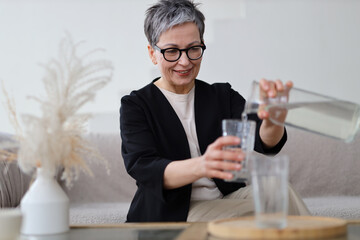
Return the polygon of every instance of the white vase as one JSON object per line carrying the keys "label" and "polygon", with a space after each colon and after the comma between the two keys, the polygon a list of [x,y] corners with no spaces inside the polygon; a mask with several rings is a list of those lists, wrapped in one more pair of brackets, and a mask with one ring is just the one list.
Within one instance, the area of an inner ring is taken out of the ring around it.
{"label": "white vase", "polygon": [[56,234],[66,232],[69,230],[69,198],[52,175],[50,175],[42,169],[38,167],[36,180],[32,184],[27,192],[21,200],[21,209],[23,216],[23,220],[21,233],[27,235],[41,235]]}

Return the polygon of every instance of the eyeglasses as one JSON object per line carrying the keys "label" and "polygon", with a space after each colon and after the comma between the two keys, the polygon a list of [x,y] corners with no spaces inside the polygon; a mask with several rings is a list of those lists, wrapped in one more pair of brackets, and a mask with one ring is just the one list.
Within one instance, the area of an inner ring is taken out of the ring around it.
{"label": "eyeglasses", "polygon": [[205,45],[199,45],[190,47],[185,49],[173,48],[160,49],[158,46],[154,45],[154,48],[162,53],[165,60],[169,62],[174,62],[178,60],[181,56],[183,51],[185,51],[187,56],[190,60],[196,60],[201,58],[206,47]]}

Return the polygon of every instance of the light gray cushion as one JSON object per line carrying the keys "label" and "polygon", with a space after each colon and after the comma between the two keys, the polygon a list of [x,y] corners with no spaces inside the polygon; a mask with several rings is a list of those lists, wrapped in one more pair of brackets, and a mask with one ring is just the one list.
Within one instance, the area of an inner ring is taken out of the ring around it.
{"label": "light gray cushion", "polygon": [[360,196],[329,196],[327,197],[317,197],[305,198],[304,201],[308,207],[311,213],[315,216],[319,216],[332,217],[348,219],[359,219],[360,213]]}
{"label": "light gray cushion", "polygon": [[125,222],[128,210],[130,206],[130,202],[126,203],[122,202],[113,203],[105,202],[99,202],[97,203],[71,203],[70,208],[70,224],[74,225],[75,224],[116,224]]}
{"label": "light gray cushion", "polygon": [[[20,203],[21,199],[25,193],[29,186],[30,180],[31,180],[30,176],[26,175],[22,173],[18,166],[16,161],[10,163],[8,162],[0,161],[0,208],[11,207],[17,207]],[[0,133],[0,142],[5,142],[12,141],[12,136],[8,134]]]}

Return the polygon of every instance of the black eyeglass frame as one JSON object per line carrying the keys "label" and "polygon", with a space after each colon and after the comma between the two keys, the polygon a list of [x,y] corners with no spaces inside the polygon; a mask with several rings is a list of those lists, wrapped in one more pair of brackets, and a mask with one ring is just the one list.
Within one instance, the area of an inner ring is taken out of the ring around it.
{"label": "black eyeglass frame", "polygon": [[[174,47],[162,49],[160,48],[156,45],[154,45],[154,49],[155,49],[161,52],[165,60],[169,62],[174,62],[178,61],[181,57],[182,56],[182,52],[184,51],[189,59],[192,60],[196,60],[200,59],[203,55],[205,48],[206,50],[206,45],[202,43],[202,45],[198,45],[192,46],[188,48],[183,49],[175,48]],[[170,49],[176,50],[180,51],[179,57],[175,60],[168,60],[165,56],[165,51],[169,50]],[[197,58],[190,58],[188,52],[191,49],[195,47],[199,47],[203,49],[202,50],[201,55]]]}

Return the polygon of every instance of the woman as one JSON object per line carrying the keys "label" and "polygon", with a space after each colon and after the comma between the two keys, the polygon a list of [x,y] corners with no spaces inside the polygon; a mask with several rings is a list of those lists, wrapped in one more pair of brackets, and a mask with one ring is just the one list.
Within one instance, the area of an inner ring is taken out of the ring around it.
{"label": "woman", "polygon": [[[122,153],[128,173],[136,180],[138,188],[130,207],[127,222],[166,221],[207,221],[217,218],[253,214],[253,205],[249,188],[245,184],[223,181],[233,178],[232,174],[224,170],[240,170],[244,154],[222,150],[223,146],[239,144],[240,140],[232,136],[221,137],[221,120],[227,118],[240,118],[246,101],[227,83],[209,84],[196,79],[199,72],[203,54],[206,48],[204,38],[204,17],[195,4],[187,0],[162,0],[147,9],[144,30],[149,43],[148,50],[151,61],[159,67],[161,76],[146,86],[122,98],[120,113],[120,123],[122,142]],[[284,128],[273,124],[267,119],[269,113],[262,111],[256,116],[249,116],[249,118],[257,121],[257,131],[255,143],[255,151],[267,154],[274,154],[279,152],[286,141],[286,133]],[[281,81],[268,81],[262,78],[261,83],[264,94],[276,95],[278,91],[283,91],[284,87]],[[295,199],[292,214],[308,214],[306,208],[295,193],[289,199]],[[223,159],[233,160],[237,163],[224,162]]]}

